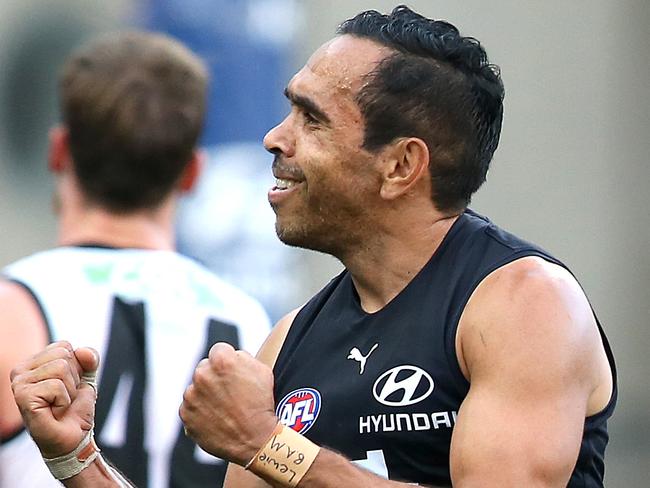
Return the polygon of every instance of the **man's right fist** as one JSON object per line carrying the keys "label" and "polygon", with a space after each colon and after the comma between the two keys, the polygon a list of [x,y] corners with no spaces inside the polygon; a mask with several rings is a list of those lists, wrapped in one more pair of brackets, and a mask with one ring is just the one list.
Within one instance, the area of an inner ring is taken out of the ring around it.
{"label": "man's right fist", "polygon": [[95,386],[82,381],[82,375],[89,379],[96,372],[99,362],[98,354],[90,348],[80,348],[76,350],[66,340],[51,344],[38,354],[16,366],[11,373],[13,395],[27,428],[45,458],[54,458],[72,452],[94,425],[94,412],[96,396]]}

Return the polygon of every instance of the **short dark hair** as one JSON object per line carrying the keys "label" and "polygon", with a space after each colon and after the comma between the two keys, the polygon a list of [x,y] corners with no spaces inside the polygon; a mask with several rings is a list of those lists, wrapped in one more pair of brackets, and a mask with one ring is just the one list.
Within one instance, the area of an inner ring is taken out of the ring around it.
{"label": "short dark hair", "polygon": [[370,39],[394,50],[367,77],[366,82],[356,97],[366,123],[364,147],[372,152],[400,137],[420,137],[429,147],[433,200],[440,211],[455,211],[465,208],[469,203],[472,195],[485,181],[490,162],[499,140],[503,113],[504,90],[499,68],[489,63],[484,49],[475,38],[461,36],[457,28],[447,22],[425,18],[403,5],[396,7],[388,16],[372,10],[363,12],[341,24],[336,32]]}
{"label": "short dark hair", "polygon": [[191,158],[203,126],[207,85],[207,72],[201,61],[180,43],[162,34],[138,32],[129,32],[105,35],[83,46],[68,59],[62,70],[59,87],[62,118],[68,130],[73,166],[81,188],[89,202],[113,212],[124,213],[156,207],[168,197]]}

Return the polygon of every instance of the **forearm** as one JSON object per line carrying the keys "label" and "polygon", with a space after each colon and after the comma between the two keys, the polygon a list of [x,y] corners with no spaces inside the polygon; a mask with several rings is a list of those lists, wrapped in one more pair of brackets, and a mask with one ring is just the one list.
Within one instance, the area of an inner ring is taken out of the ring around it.
{"label": "forearm", "polygon": [[224,488],[271,488],[271,485],[253,473],[236,464],[231,463],[229,464],[224,484]]}
{"label": "forearm", "polygon": [[320,447],[290,428],[278,423],[267,442],[252,456],[243,469],[231,469],[232,475],[239,474],[237,488],[260,488],[267,485],[257,483],[244,471],[249,471],[275,488],[297,488],[303,487],[317,488],[374,487],[385,488],[407,486],[402,483],[387,480],[356,466],[344,457],[325,448]]}
{"label": "forearm", "polygon": [[[333,487],[337,488],[358,487],[388,488],[410,486],[415,483],[403,483],[392,481],[379,477],[368,471],[355,465],[344,457],[329,450],[321,448],[314,462],[296,488],[308,487],[318,488]],[[286,484],[269,479],[263,479],[239,466],[231,463],[226,477],[225,488],[286,488]],[[430,488],[436,488],[432,485],[425,485]]]}
{"label": "forearm", "polygon": [[130,483],[116,470],[107,463],[101,456],[97,456],[97,458],[85,469],[71,478],[60,481],[68,488],[137,488]]}
{"label": "forearm", "polygon": [[[298,488],[306,487],[313,488],[390,488],[404,487],[412,485],[412,483],[405,483],[387,480],[376,475],[362,468],[358,467],[342,456],[329,450],[321,448],[314,462],[301,481],[298,485]],[[273,485],[278,488],[283,485]]]}

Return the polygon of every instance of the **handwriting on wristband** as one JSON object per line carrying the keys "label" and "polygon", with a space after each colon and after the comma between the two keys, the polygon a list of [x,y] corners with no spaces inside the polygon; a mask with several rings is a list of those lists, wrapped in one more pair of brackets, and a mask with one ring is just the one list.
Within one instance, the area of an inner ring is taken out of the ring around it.
{"label": "handwriting on wristband", "polygon": [[[268,450],[259,454],[258,461],[266,464],[282,474],[287,474],[289,478],[288,481],[292,482],[297,472],[290,468],[290,464],[299,465],[303,463],[305,459],[305,454],[283,442],[277,441],[277,435],[274,435],[269,442]],[[274,456],[272,450],[278,455]]]}
{"label": "handwriting on wristband", "polygon": [[273,434],[262,449],[254,457],[250,464],[250,469],[259,476],[266,479],[270,479],[284,483],[291,487],[295,487],[303,477],[313,462],[319,450],[318,446],[291,429],[278,424]]}

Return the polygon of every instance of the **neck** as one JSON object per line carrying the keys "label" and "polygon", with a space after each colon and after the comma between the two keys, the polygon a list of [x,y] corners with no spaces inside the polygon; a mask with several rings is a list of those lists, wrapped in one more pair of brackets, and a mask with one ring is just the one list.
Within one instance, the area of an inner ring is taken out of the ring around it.
{"label": "neck", "polygon": [[88,207],[66,208],[64,204],[60,210],[60,218],[58,244],[66,246],[85,244],[89,243],[118,248],[133,248],[163,250],[174,250],[173,216],[174,212],[173,204],[169,202],[158,209],[141,211],[125,214],[116,214],[97,207]]}
{"label": "neck", "polygon": [[365,244],[360,246],[342,261],[350,272],[363,309],[370,314],[381,309],[400,293],[425,265],[436,251],[460,214],[455,214],[450,216],[429,212],[428,217],[410,219],[406,218],[392,219],[391,225],[384,225],[374,231]]}

